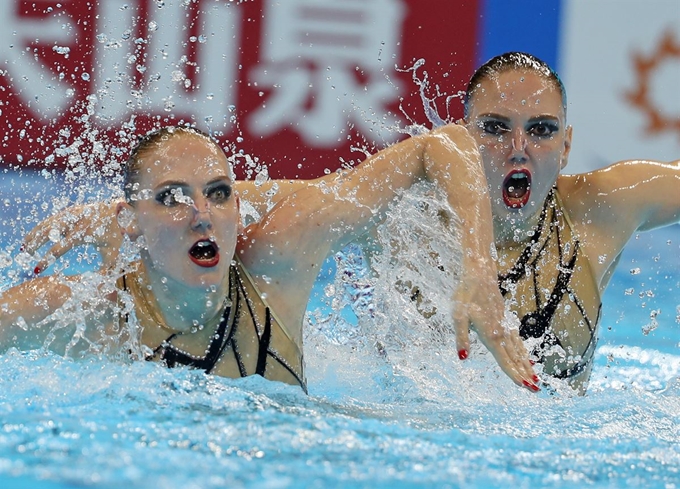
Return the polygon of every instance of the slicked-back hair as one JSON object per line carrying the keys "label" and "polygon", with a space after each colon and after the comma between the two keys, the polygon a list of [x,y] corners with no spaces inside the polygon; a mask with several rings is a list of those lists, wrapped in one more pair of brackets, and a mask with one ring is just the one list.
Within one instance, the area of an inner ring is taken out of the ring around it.
{"label": "slicked-back hair", "polygon": [[124,174],[123,185],[125,200],[129,203],[134,202],[134,194],[139,181],[141,166],[141,161],[146,154],[158,148],[164,143],[174,137],[181,135],[194,135],[204,138],[219,147],[217,141],[207,133],[191,126],[168,126],[152,130],[140,137],[137,143],[133,149],[124,167]]}
{"label": "slicked-back hair", "polygon": [[476,91],[480,86],[482,81],[488,79],[492,79],[505,72],[514,70],[532,72],[542,76],[553,83],[560,93],[562,100],[563,109],[566,117],[567,105],[567,97],[565,88],[559,76],[547,63],[535,56],[527,53],[515,51],[505,53],[494,57],[478,68],[471,78],[467,86],[464,99],[464,104],[465,118],[467,119],[470,111],[470,107]]}

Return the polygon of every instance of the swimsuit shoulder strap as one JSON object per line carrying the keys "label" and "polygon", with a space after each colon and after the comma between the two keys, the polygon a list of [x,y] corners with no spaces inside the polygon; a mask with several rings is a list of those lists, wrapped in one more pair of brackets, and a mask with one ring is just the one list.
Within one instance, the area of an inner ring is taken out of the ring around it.
{"label": "swimsuit shoulder strap", "polygon": [[[590,274],[595,281],[590,258],[581,243],[582,241],[577,230],[574,227],[570,216],[556,187],[554,191],[557,207],[567,226],[572,236],[572,239],[580,248],[579,252],[587,264]],[[601,296],[601,292],[597,283],[594,291],[597,294],[598,302],[602,303]]]}
{"label": "swimsuit shoulder strap", "polygon": [[520,255],[511,269],[505,274],[498,274],[498,281],[499,287],[503,295],[507,294],[510,286],[523,278],[526,274],[528,265],[530,260],[536,251],[536,247],[542,247],[538,244],[541,239],[545,230],[548,211],[552,209],[553,195],[553,190],[545,200],[539,218],[536,228],[527,245]]}
{"label": "swimsuit shoulder strap", "polygon": [[289,340],[295,343],[292,336],[287,329],[284,323],[279,318],[273,309],[269,305],[266,299],[257,286],[251,274],[245,267],[238,256],[234,257],[239,274],[241,274],[252,288],[261,300],[271,316],[276,322]]}

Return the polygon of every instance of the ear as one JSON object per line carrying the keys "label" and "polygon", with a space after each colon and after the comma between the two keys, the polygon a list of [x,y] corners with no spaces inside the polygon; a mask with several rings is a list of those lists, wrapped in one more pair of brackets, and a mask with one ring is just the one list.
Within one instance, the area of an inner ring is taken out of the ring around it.
{"label": "ear", "polygon": [[563,154],[561,160],[561,169],[563,169],[567,166],[569,153],[570,153],[572,137],[572,129],[573,129],[571,125],[566,127],[564,145]]}
{"label": "ear", "polygon": [[241,215],[240,204],[240,197],[237,193],[235,196],[237,211],[239,217],[237,230],[240,235],[243,232],[244,228],[244,221]]}
{"label": "ear", "polygon": [[128,236],[132,242],[137,240],[141,234],[138,227],[135,210],[128,202],[119,202],[116,206],[116,217],[121,233]]}

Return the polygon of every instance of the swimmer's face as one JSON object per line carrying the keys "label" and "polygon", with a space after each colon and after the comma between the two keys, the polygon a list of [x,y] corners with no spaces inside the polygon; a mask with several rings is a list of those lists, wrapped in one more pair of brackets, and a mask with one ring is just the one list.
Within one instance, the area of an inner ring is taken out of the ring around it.
{"label": "swimmer's face", "polygon": [[470,103],[467,121],[468,128],[480,147],[490,191],[495,220],[500,223],[527,219],[540,213],[544,201],[557,179],[559,172],[566,164],[571,142],[571,127],[567,127],[561,94],[553,81],[533,72],[508,70],[493,78],[484,78],[476,89]]}
{"label": "swimmer's face", "polygon": [[153,273],[188,286],[207,287],[220,285],[228,271],[235,249],[240,221],[237,200],[233,192],[231,173],[226,157],[220,148],[206,138],[193,134],[175,134],[158,147],[142,154],[136,197],[132,207],[136,220],[135,232],[143,237],[146,245],[141,254],[151,265]]}

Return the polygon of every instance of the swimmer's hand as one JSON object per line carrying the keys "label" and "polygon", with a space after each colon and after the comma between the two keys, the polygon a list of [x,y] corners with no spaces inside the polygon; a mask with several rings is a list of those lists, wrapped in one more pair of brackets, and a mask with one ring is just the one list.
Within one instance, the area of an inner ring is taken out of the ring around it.
{"label": "swimmer's hand", "polygon": [[50,247],[38,262],[34,270],[36,275],[47,268],[54,261],[75,247],[86,244],[93,245],[102,256],[103,268],[107,268],[115,264],[122,241],[122,237],[116,218],[116,202],[100,202],[91,204],[72,206],[44,220],[28,233],[24,240],[23,250],[32,255],[45,245],[51,243]]}
{"label": "swimmer's hand", "polygon": [[528,354],[520,337],[518,328],[507,328],[503,322],[505,311],[504,300],[495,281],[495,273],[491,274],[482,263],[478,274],[468,271],[454,293],[454,324],[457,347],[461,361],[467,358],[470,346],[469,329],[473,329],[487,349],[492,353],[501,368],[516,384],[535,392],[540,390],[537,384],[539,379],[534,372]]}

